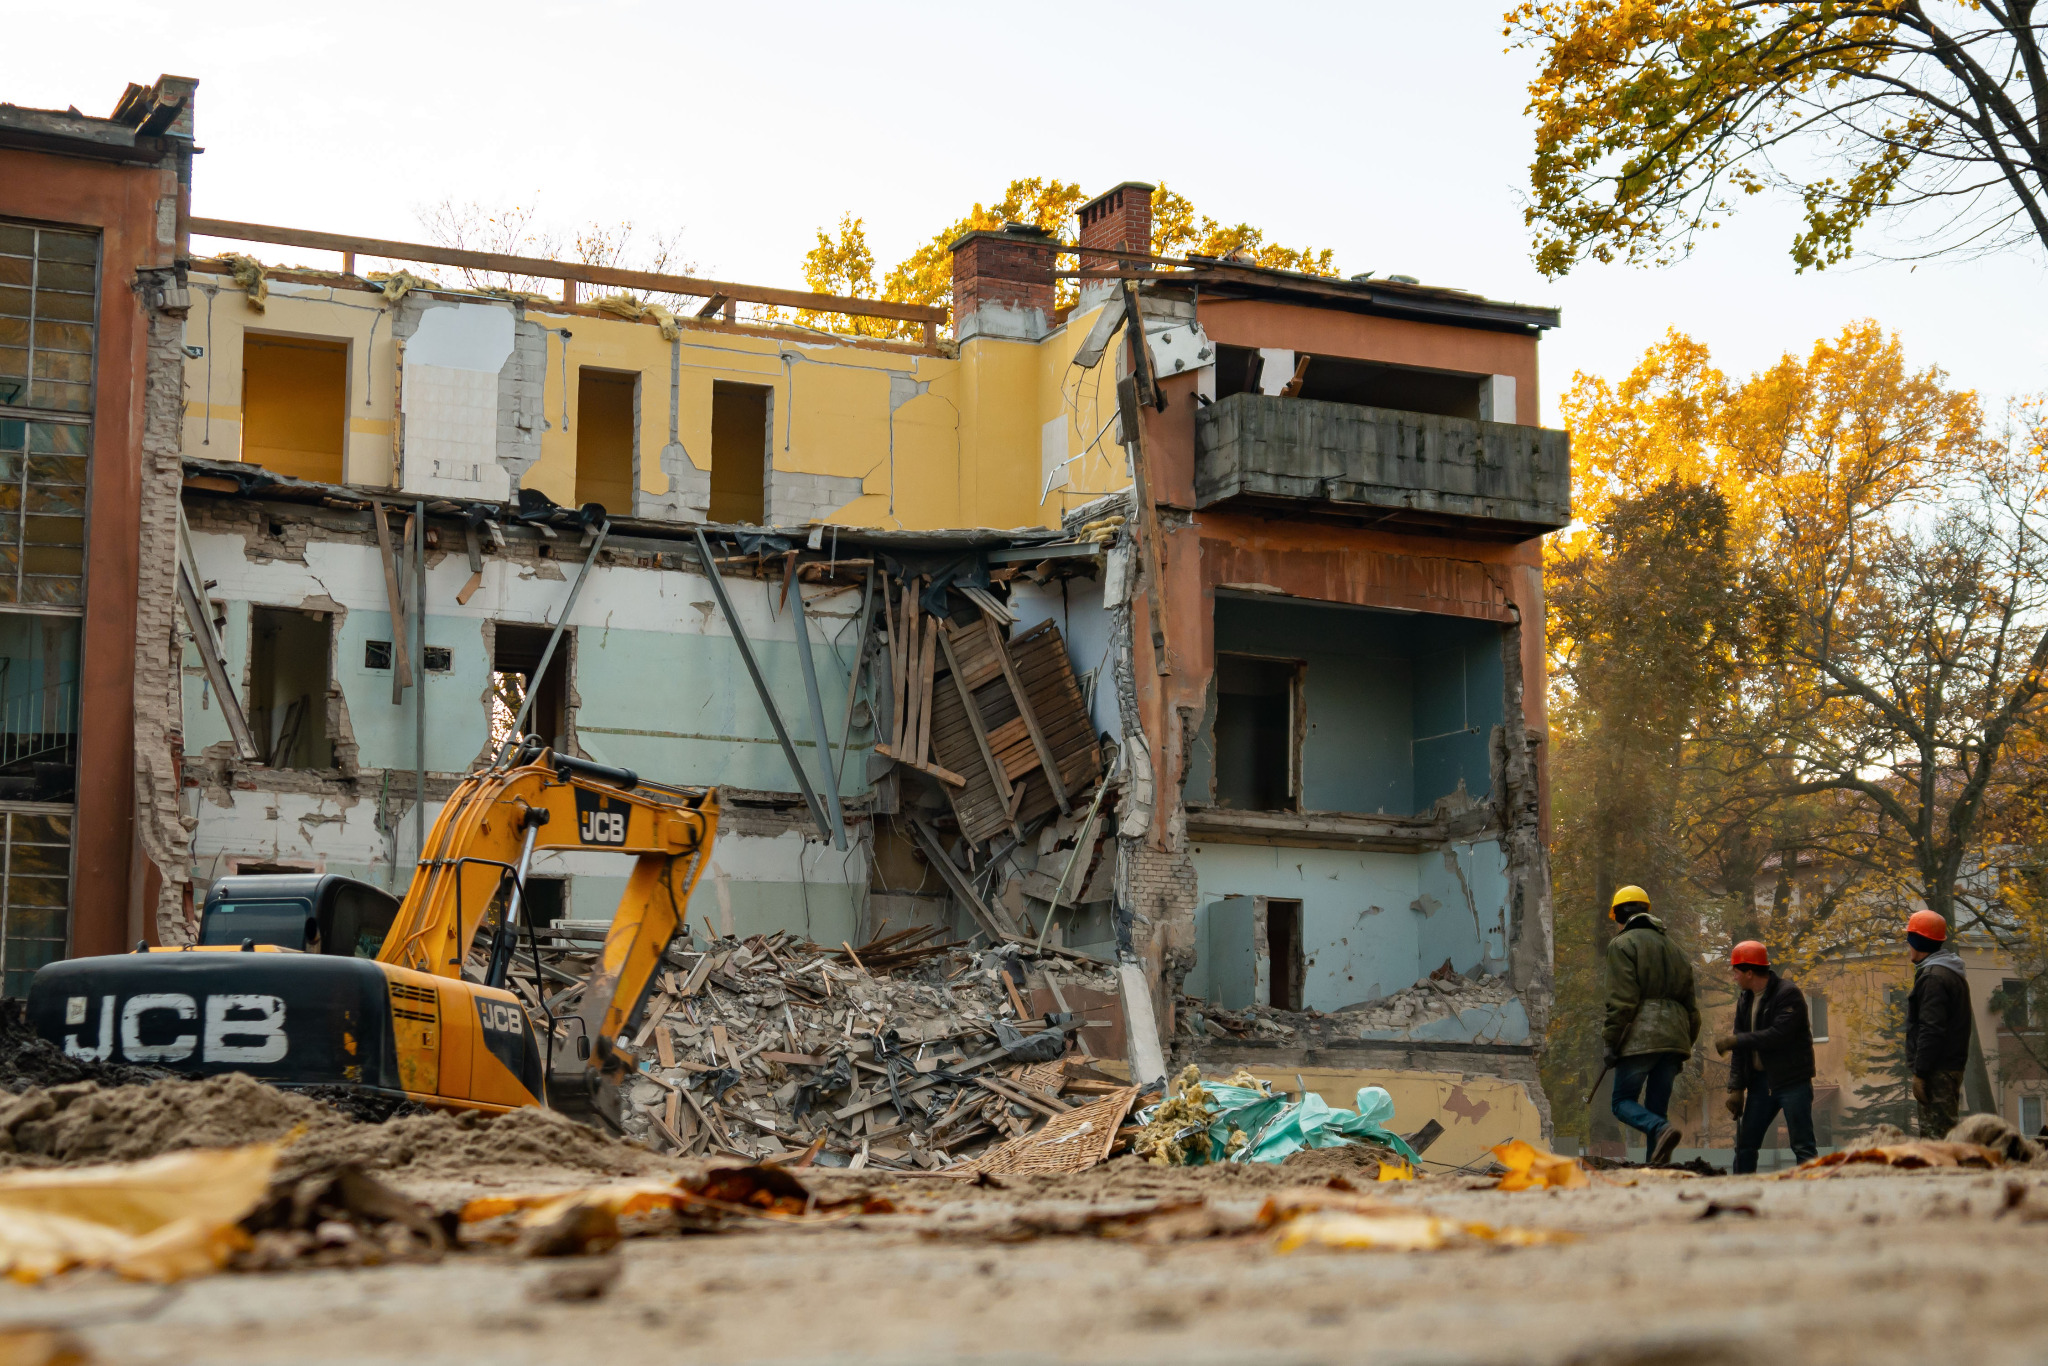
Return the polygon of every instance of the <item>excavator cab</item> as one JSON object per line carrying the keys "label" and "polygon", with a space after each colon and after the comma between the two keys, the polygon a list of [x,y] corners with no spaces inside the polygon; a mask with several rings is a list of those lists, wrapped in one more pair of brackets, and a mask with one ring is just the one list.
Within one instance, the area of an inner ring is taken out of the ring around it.
{"label": "excavator cab", "polygon": [[399,910],[398,898],[366,882],[334,874],[299,874],[234,875],[215,882],[202,907],[198,943],[202,946],[238,947],[245,942],[326,955],[374,959]]}

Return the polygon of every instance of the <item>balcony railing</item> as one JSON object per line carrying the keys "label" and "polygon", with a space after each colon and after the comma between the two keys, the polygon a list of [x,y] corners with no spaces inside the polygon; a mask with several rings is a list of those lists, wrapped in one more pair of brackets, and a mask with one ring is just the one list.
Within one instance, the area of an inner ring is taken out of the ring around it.
{"label": "balcony railing", "polygon": [[1349,512],[1388,522],[1435,525],[1484,536],[1527,540],[1570,523],[1569,436],[1562,431],[1325,401],[1238,392],[1200,410],[1196,427],[1195,489],[1198,508],[1233,502],[1282,511]]}

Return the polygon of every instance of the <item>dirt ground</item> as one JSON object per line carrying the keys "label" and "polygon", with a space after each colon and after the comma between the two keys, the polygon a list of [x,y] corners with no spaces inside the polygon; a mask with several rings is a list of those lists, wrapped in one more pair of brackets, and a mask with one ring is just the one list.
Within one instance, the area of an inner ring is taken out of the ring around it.
{"label": "dirt ground", "polygon": [[[1878,1173],[1815,1181],[1625,1175],[1589,1190],[1504,1193],[1445,1178],[1368,1189],[1453,1219],[1576,1232],[1572,1243],[1416,1252],[1274,1250],[1271,1233],[1249,1232],[1155,1244],[1076,1233],[1093,1217],[1198,1197],[1218,1225],[1241,1225],[1273,1187],[1328,1174],[1215,1168],[1181,1178],[1121,1159],[1080,1177],[1015,1179],[992,1189],[938,1179],[830,1177],[824,1195],[861,1183],[890,1196],[900,1211],[818,1227],[631,1238],[609,1257],[531,1260],[468,1252],[433,1265],[215,1276],[161,1289],[79,1274],[39,1288],[0,1286],[0,1330],[46,1325],[71,1331],[92,1362],[215,1363],[663,1361],[720,1363],[1353,1362],[1718,1366],[1722,1363],[1969,1361],[1975,1366],[2042,1360],[2048,1278],[2048,1221],[2048,1171]],[[590,1172],[520,1162],[453,1176],[439,1163],[389,1169],[385,1178],[425,1200],[592,1180]]]}

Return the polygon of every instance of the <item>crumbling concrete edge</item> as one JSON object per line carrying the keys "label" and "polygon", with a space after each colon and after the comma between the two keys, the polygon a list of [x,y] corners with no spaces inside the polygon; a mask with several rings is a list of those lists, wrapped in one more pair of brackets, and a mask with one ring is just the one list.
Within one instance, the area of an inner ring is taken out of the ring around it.
{"label": "crumbling concrete edge", "polygon": [[163,307],[164,299],[184,299],[175,269],[140,271],[134,286],[146,316],[147,338],[139,478],[139,541],[133,737],[136,846],[157,876],[157,892],[150,904],[142,867],[131,877],[131,932],[142,936],[151,921],[158,943],[175,946],[194,942],[190,870],[193,821],[182,815],[182,664],[186,624],[181,621],[176,589],[178,520],[183,481],[184,337],[186,307]]}

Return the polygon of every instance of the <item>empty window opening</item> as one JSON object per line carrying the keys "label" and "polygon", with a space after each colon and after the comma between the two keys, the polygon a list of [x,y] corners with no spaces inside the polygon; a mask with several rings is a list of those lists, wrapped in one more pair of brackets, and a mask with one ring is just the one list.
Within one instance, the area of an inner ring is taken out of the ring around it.
{"label": "empty window opening", "polygon": [[333,766],[332,746],[327,729],[330,625],[326,613],[263,607],[253,607],[247,708],[251,729],[269,767],[324,770]]}
{"label": "empty window opening", "polygon": [[713,388],[712,450],[709,517],[712,522],[762,524],[766,518],[766,476],[770,439],[770,388],[715,381]]}
{"label": "empty window opening", "polygon": [[347,342],[251,335],[244,336],[242,458],[278,474],[320,482],[343,482],[347,418]]}
{"label": "empty window opening", "polygon": [[530,692],[535,699],[522,728],[527,735],[537,735],[552,749],[565,750],[568,742],[567,680],[574,632],[565,630],[543,679],[535,683],[542,655],[553,632],[553,628],[499,623],[494,630],[490,716],[493,753],[511,736],[513,723]]}
{"label": "empty window opening", "polygon": [[74,617],[0,613],[0,801],[70,802],[74,799],[79,721],[79,662],[82,619]]}
{"label": "empty window opening", "polygon": [[1217,709],[1215,725],[1216,798],[1219,805],[1240,810],[1274,811],[1298,809],[1299,739],[1295,722],[1304,667],[1299,661],[1227,654],[1217,655]]}
{"label": "empty window opening", "polygon": [[1302,929],[1302,903],[1297,900],[1282,900],[1267,898],[1265,902],[1265,935],[1269,972],[1267,1004],[1278,1010],[1301,1011],[1305,970]]}
{"label": "empty window opening", "polygon": [[1808,995],[1810,1033],[1814,1042],[1826,1042],[1829,1037],[1829,1023],[1828,1002],[1825,995],[1817,991]]}
{"label": "empty window opening", "polygon": [[567,903],[567,879],[559,877],[529,876],[524,883],[522,922],[537,927],[552,925],[565,918]]}
{"label": "empty window opening", "polygon": [[[1377,363],[1313,354],[1302,376],[1301,398],[1477,420],[1481,414],[1480,392],[1488,376]],[[1254,347],[1218,346],[1216,383],[1218,399],[1237,392],[1261,391],[1261,377],[1276,381],[1291,378],[1293,371],[1279,376],[1262,375],[1271,360]]]}
{"label": "empty window opening", "polygon": [[1503,629],[1496,623],[1425,614],[1401,614],[1219,588],[1215,604],[1216,718],[1191,747],[1187,786],[1190,800],[1241,809],[1424,815],[1462,788],[1464,801],[1481,801],[1491,792],[1491,738],[1506,709]]}
{"label": "empty window opening", "polygon": [[585,368],[579,370],[576,428],[576,472],[575,497],[578,504],[597,503],[614,516],[632,516],[634,504],[634,463],[637,374]]}

